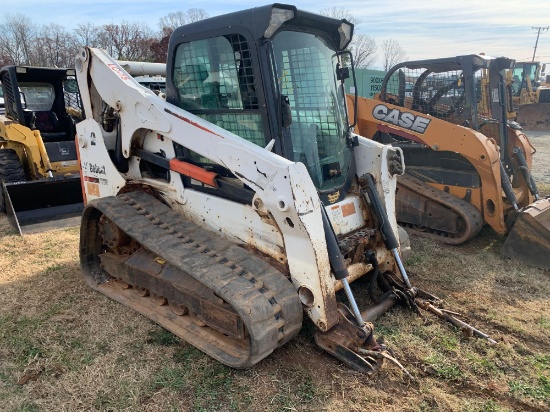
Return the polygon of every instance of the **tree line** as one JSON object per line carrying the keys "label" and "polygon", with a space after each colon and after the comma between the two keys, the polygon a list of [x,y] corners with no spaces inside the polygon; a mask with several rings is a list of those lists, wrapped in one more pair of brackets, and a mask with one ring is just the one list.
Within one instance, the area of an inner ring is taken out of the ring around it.
{"label": "tree line", "polygon": [[9,64],[54,67],[72,67],[79,47],[85,46],[104,48],[114,59],[123,60],[165,62],[169,36],[176,27],[209,17],[203,9],[190,9],[185,12],[181,11],[171,13],[158,20],[159,30],[153,30],[146,24],[139,22],[133,22],[124,20],[118,24],[113,23],[98,25],[89,22],[78,24],[75,29],[69,30],[59,24],[53,23],[40,26],[34,23],[27,16],[20,14],[6,14],[0,22],[0,66]]}
{"label": "tree line", "polygon": [[360,68],[370,68],[374,67],[379,58],[381,59],[381,64],[376,65],[386,71],[396,64],[407,60],[408,56],[397,40],[393,39],[386,39],[382,41],[381,51],[381,56],[379,56],[379,50],[375,38],[365,34],[361,34],[358,30],[362,24],[362,20],[353,15],[351,11],[343,7],[333,7],[322,9],[319,13],[326,16],[341,19],[345,19],[354,25],[354,33],[352,41],[348,47],[353,56],[355,67]]}
{"label": "tree line", "polygon": [[[165,62],[170,35],[177,27],[210,17],[204,9],[192,8],[185,11],[172,12],[158,20],[158,30],[151,29],[147,24],[123,20],[120,24],[113,23],[98,25],[90,22],[78,24],[72,31],[56,23],[41,25],[33,23],[31,19],[21,14],[5,14],[0,25],[0,67],[9,64],[54,67],[72,67],[79,47],[85,46],[102,48],[115,59],[122,60]],[[361,68],[372,68],[378,60],[378,48],[375,39],[369,35],[357,33],[357,28],[362,22],[353,16],[349,10],[341,7],[333,7],[320,10],[320,14],[340,19],[344,18],[355,25],[356,33],[349,48],[352,53],[356,67]],[[398,62],[405,60],[408,56],[396,40],[388,39],[382,42],[381,55],[382,67],[386,70]]]}

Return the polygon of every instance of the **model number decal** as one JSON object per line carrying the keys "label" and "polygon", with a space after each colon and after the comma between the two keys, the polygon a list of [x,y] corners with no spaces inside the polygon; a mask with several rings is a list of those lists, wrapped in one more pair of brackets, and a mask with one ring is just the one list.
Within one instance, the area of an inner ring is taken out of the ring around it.
{"label": "model number decal", "polygon": [[388,123],[423,134],[431,121],[431,119],[420,116],[415,116],[414,114],[407,112],[402,112],[397,109],[391,109],[382,104],[378,104],[373,110],[372,114],[375,119]]}
{"label": "model number decal", "polygon": [[108,67],[120,78],[125,81],[130,79],[129,78],[125,73],[121,68],[114,64],[107,64]]}

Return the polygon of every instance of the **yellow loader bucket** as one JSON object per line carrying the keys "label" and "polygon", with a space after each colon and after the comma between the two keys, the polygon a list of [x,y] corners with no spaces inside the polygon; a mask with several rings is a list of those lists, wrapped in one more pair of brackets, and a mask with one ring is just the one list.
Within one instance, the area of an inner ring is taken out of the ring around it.
{"label": "yellow loader bucket", "polygon": [[536,103],[532,104],[521,105],[517,113],[517,122],[527,130],[546,130],[550,125],[550,103]]}
{"label": "yellow loader bucket", "polygon": [[36,233],[52,229],[61,228],[79,225],[83,207],[82,193],[79,175],[73,177],[53,178],[26,182],[2,183],[2,188],[6,206],[6,213],[9,221],[21,234]]}
{"label": "yellow loader bucket", "polygon": [[550,269],[550,197],[535,202],[521,211],[504,244],[502,251],[503,255],[526,263],[527,264],[545,269]]}

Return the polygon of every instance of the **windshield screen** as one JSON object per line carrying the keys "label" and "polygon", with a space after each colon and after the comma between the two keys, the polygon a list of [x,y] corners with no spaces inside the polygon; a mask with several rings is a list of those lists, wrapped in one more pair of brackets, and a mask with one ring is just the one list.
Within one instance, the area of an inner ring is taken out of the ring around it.
{"label": "windshield screen", "polygon": [[20,91],[25,95],[26,109],[30,111],[51,111],[55,97],[54,89],[52,85],[48,83],[20,82],[19,87]]}
{"label": "windshield screen", "polygon": [[[536,72],[537,68],[535,64],[523,63],[517,63],[513,70],[513,79],[512,87],[514,96],[520,96],[522,89],[527,87],[527,77],[533,83],[535,82]],[[532,83],[532,88],[535,85]]]}
{"label": "windshield screen", "polygon": [[343,87],[339,88],[335,75],[335,69],[338,62],[334,47],[327,45],[326,41],[310,33],[283,31],[274,36],[273,45],[278,87],[283,96],[287,96],[290,104],[292,119],[290,130],[295,161],[304,163],[316,187],[322,191],[333,190],[345,184],[351,156],[350,150],[346,144],[347,119],[343,99]]}

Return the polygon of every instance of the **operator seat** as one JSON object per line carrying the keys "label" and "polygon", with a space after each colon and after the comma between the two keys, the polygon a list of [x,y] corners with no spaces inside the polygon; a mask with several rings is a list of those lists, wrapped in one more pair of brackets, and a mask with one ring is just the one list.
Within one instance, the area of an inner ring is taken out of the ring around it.
{"label": "operator seat", "polygon": [[181,69],[181,76],[177,85],[181,99],[181,107],[187,110],[202,109],[201,97],[206,91],[204,81],[208,78],[209,72],[204,64],[189,64],[187,65],[183,65]]}
{"label": "operator seat", "polygon": [[60,129],[60,124],[57,115],[52,111],[33,111],[31,117],[31,129],[35,130],[39,130],[43,140],[45,142],[59,141],[66,140],[67,136],[65,132]]}
{"label": "operator seat", "polygon": [[204,92],[203,88],[204,88],[203,82],[206,80],[209,74],[207,69],[204,64],[189,64],[182,67],[181,75],[182,79],[182,84],[178,87],[183,87],[186,95],[192,94],[199,95]]}

